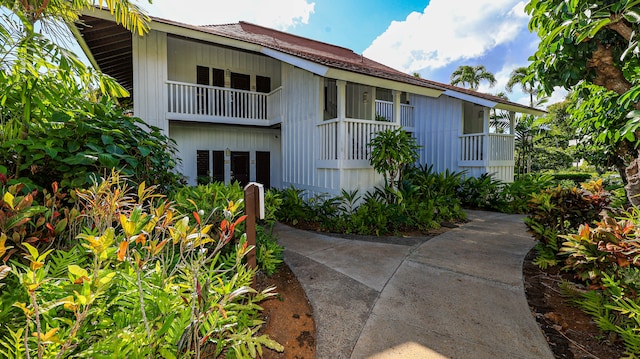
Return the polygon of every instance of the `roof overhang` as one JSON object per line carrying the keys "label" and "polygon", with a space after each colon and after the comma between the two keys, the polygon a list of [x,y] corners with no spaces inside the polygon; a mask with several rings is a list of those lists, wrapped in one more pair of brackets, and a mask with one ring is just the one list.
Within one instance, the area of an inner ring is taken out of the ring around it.
{"label": "roof overhang", "polygon": [[418,86],[382,78],[370,76],[362,74],[334,68],[323,65],[282,52],[270,48],[262,47],[261,53],[289,64],[306,70],[320,76],[334,79],[347,81],[361,84],[418,94],[431,97],[439,97],[444,91],[426,87]]}
{"label": "roof overhang", "polygon": [[[335,68],[321,64],[290,54],[260,45],[203,31],[196,26],[181,24],[154,18],[150,25],[150,31],[158,31],[187,38],[231,47],[247,51],[260,53],[288,64],[299,67],[317,75],[325,77],[406,92],[432,97],[439,97],[445,90],[411,84],[398,81]],[[104,61],[95,52],[95,45],[88,43],[82,33],[81,25],[71,26],[72,32],[91,63],[97,69],[105,73],[110,74],[104,68]],[[96,9],[83,10],[83,15],[99,19],[111,23],[111,32],[117,29],[126,30],[114,22],[113,18],[108,11]],[[125,68],[129,66],[132,70],[132,60],[120,58],[121,72],[125,72]],[[129,84],[130,80],[113,76],[122,84]],[[128,90],[132,90],[132,79],[130,86],[125,86]],[[131,49],[126,50],[128,54]]]}
{"label": "roof overhang", "polygon": [[491,100],[448,89],[443,94],[450,97],[459,99],[485,107],[533,115],[536,116],[543,116],[547,114],[546,111],[533,108],[527,106],[509,102],[505,100],[504,102]]}

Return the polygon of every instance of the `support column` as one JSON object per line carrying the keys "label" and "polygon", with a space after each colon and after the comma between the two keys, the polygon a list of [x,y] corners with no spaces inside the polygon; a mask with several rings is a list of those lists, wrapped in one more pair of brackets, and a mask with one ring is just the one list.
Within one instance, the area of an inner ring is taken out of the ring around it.
{"label": "support column", "polygon": [[489,147],[489,129],[490,109],[486,107],[483,107],[483,151],[483,160],[486,172],[490,160]]}
{"label": "support column", "polygon": [[401,111],[400,100],[401,92],[396,90],[392,90],[393,100],[393,122],[399,125],[401,125]]}

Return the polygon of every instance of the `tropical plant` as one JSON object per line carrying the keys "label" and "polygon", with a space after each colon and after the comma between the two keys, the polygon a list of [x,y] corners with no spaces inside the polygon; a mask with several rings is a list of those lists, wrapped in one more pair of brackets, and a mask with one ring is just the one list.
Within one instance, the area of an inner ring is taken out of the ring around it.
{"label": "tropical plant", "polygon": [[519,67],[514,69],[511,73],[508,81],[505,87],[506,91],[512,93],[514,86],[519,85],[524,93],[529,94],[530,98],[530,106],[533,107],[534,105],[534,95],[538,96],[537,95],[537,90],[535,84],[531,83],[529,78],[527,77],[528,73],[527,74],[528,69],[525,67]]}
{"label": "tropical plant", "polygon": [[377,172],[383,175],[386,184],[393,190],[397,190],[399,181],[401,181],[403,172],[407,166],[412,165],[418,158],[416,150],[420,148],[415,138],[401,128],[395,129],[388,129],[377,133],[367,146],[371,148],[369,160],[370,163]]}
{"label": "tropical plant", "polygon": [[[529,66],[529,75],[526,80],[538,81],[543,92],[550,95],[557,85],[569,90],[577,85],[581,86],[581,103],[569,111],[577,117],[586,112],[595,114],[584,116],[584,127],[592,128],[592,132],[598,134],[592,139],[611,147],[611,153],[619,159],[615,164],[623,174],[626,167],[638,161],[636,147],[636,129],[640,126],[639,115],[640,84],[637,69],[640,65],[639,45],[634,36],[640,29],[640,5],[635,1],[578,0],[574,1],[553,0],[549,1],[531,0],[524,9],[531,17],[528,29],[537,33],[541,40]],[[640,182],[635,178],[628,182],[634,184],[626,189],[631,203],[640,203]],[[637,162],[630,170],[632,175],[637,174]],[[625,117],[629,113],[631,120]]]}
{"label": "tropical plant", "polygon": [[533,195],[529,201],[529,216],[524,220],[538,243],[536,247],[539,255],[534,262],[543,268],[549,265],[555,265],[559,262],[558,253],[563,243],[563,237],[558,237],[570,233],[584,224],[592,224],[600,218],[600,213],[608,207],[610,200],[610,195],[603,189],[602,180],[582,184],[581,188],[564,188],[560,187],[550,188]]}
{"label": "tropical plant", "polygon": [[451,85],[468,85],[471,90],[477,90],[481,81],[487,81],[492,88],[496,83],[495,76],[482,65],[471,66],[469,65],[460,65],[451,75]]}
{"label": "tropical plant", "polygon": [[[231,202],[219,213],[223,217],[217,233],[212,225],[201,222],[198,213],[194,214],[195,223],[177,213],[170,203],[152,187],[141,184],[133,190],[117,172],[86,190],[78,190],[78,196],[83,214],[76,219],[83,227],[76,246],[68,250],[40,250],[26,243],[25,261],[11,260],[9,269],[0,267],[0,280],[12,284],[11,288],[0,293],[3,312],[0,317],[9,318],[0,329],[0,353],[5,357],[59,358],[64,357],[121,357],[136,358],[159,357],[200,357],[205,347],[212,348],[215,358],[225,351],[227,357],[257,357],[265,347],[282,350],[280,345],[257,331],[261,323],[258,302],[272,294],[272,288],[258,293],[250,287],[255,272],[241,263],[250,248],[242,236],[238,243],[230,244],[237,226],[245,218],[238,211],[238,206]],[[234,246],[235,250],[223,254],[223,247]]]}
{"label": "tropical plant", "polygon": [[30,133],[29,138],[18,138],[8,139],[0,143],[0,159],[6,167],[9,176],[15,179],[30,178],[32,183],[41,188],[46,188],[51,182],[58,182],[61,188],[67,189],[89,186],[93,179],[110,172],[114,167],[137,183],[145,182],[157,186],[166,194],[181,184],[183,178],[172,171],[178,161],[176,157],[176,144],[157,128],[148,126],[140,119],[124,115],[112,102],[104,100],[100,103],[83,102],[77,113],[73,115],[63,112],[48,113],[48,120],[37,124],[31,123],[26,125]]}

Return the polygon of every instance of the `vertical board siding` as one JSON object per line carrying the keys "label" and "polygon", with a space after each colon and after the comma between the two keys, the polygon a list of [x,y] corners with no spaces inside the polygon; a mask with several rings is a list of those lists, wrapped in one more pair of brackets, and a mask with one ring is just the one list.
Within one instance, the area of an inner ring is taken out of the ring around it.
{"label": "vertical board siding", "polygon": [[282,98],[286,100],[283,105],[282,139],[283,167],[283,176],[282,181],[284,188],[293,185],[298,188],[306,189],[309,195],[324,193],[338,194],[340,190],[340,178],[338,169],[316,169],[316,162],[319,158],[320,143],[318,143],[319,135],[317,125],[323,117],[323,97],[324,79],[307,71],[295,67],[288,64],[282,64]]}
{"label": "vertical board siding", "polygon": [[[205,66],[243,74],[264,76],[271,78],[271,88],[275,89],[281,85],[280,62],[272,58],[265,56],[232,49],[168,36],[167,42],[168,60],[168,80],[181,82],[196,83],[196,65]],[[252,79],[252,87],[256,86]]]}
{"label": "vertical board siding", "polygon": [[[134,111],[135,116],[142,118],[147,124],[161,128],[166,134],[168,130],[168,122],[165,117],[166,105],[166,92],[164,83],[167,78],[167,37],[166,33],[155,31],[151,31],[143,37],[135,36],[132,37],[133,56],[133,61]],[[193,71],[194,81],[196,71],[194,66]]]}
{"label": "vertical board siding", "polygon": [[453,171],[461,171],[458,166],[459,150],[459,137],[462,132],[462,101],[444,95],[437,98],[432,98],[421,96],[411,95],[411,102],[414,107],[415,130],[414,135],[422,147],[419,151],[419,158],[418,162],[422,165],[433,165],[435,171],[443,172],[447,169]]}
{"label": "vertical board siding", "polygon": [[265,151],[271,153],[271,187],[281,187],[281,165],[280,160],[281,156],[280,131],[276,129],[269,129],[208,124],[197,124],[177,122],[170,122],[170,135],[177,143],[179,150],[179,156],[182,161],[182,174],[187,177],[189,184],[195,184],[196,166],[196,155],[198,150],[208,150],[223,151],[228,148],[232,151],[246,151],[251,152],[250,157],[252,161],[250,165],[250,180],[255,180],[255,151]]}

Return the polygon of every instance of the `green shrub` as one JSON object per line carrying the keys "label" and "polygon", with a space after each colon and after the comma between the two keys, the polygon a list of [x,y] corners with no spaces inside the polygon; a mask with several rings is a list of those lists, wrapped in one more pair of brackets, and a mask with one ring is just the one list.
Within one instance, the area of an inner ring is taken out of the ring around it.
{"label": "green shrub", "polygon": [[102,103],[84,103],[84,112],[72,115],[68,112],[54,112],[48,120],[30,124],[28,139],[14,138],[0,142],[0,161],[7,169],[7,177],[17,179],[27,178],[42,189],[56,181],[66,190],[90,185],[95,178],[108,175],[114,167],[135,183],[145,183],[158,186],[159,191],[167,193],[181,184],[182,178],[173,171],[176,164],[176,143],[163,134],[159,128],[148,126],[138,118],[126,116],[111,103],[106,101]]}
{"label": "green shrub", "polygon": [[211,344],[216,356],[224,352],[229,357],[256,357],[263,346],[279,350],[283,347],[267,337],[256,334],[260,325],[258,301],[272,295],[271,288],[259,293],[250,288],[255,272],[241,263],[248,250],[244,236],[234,245],[236,249],[223,256],[222,251],[234,236],[235,228],[243,219],[235,206],[227,206],[220,215],[223,219],[219,228],[180,215],[166,199],[156,193],[156,188],[141,184],[135,191],[116,173],[86,190],[78,190],[78,196],[82,214],[75,219],[82,228],[76,245],[68,250],[39,249],[25,243],[24,262],[12,258],[9,269],[0,267],[0,284],[7,284],[0,295],[3,311],[0,315],[12,318],[0,327],[0,353],[5,357],[26,354],[31,357],[128,357],[132,358],[161,357],[200,357],[204,346]]}
{"label": "green shrub", "polygon": [[558,181],[568,180],[573,181],[574,185],[578,185],[581,183],[586,182],[592,179],[592,175],[589,173],[556,173],[552,174],[554,180],[560,182]]}
{"label": "green shrub", "polygon": [[[213,182],[205,185],[182,187],[172,194],[172,198],[175,202],[176,209],[181,213],[190,216],[192,220],[196,220],[195,213],[203,213],[199,217],[202,222],[218,228],[223,220],[222,215],[229,206],[235,207],[237,211],[244,212],[244,191],[238,182],[227,185],[220,182]],[[277,213],[280,209],[282,201],[280,193],[275,190],[266,190],[264,199],[265,215],[264,220],[257,220],[256,233],[256,258],[258,267],[269,275],[273,274],[282,261],[282,248],[271,235],[271,229],[276,220]],[[244,231],[244,223],[239,223],[235,236],[234,241],[239,241]]]}
{"label": "green shrub", "polygon": [[582,188],[564,188],[560,187],[550,188],[532,196],[528,204],[529,208],[529,216],[524,220],[533,234],[534,238],[538,241],[537,248],[539,255],[535,262],[542,267],[549,265],[554,265],[558,263],[557,255],[563,240],[557,236],[565,235],[576,230],[583,224],[591,224],[598,220],[601,212],[607,208],[610,202],[610,194],[603,189],[601,180],[583,184]]}
{"label": "green shrub", "polygon": [[528,209],[528,203],[531,198],[531,196],[544,190],[552,186],[554,182],[552,176],[547,174],[526,174],[522,175],[518,175],[512,183],[505,184],[501,195],[504,197],[504,205],[498,210],[508,213],[527,213]]}
{"label": "green shrub", "polygon": [[504,185],[501,181],[495,179],[489,174],[485,173],[479,177],[469,177],[461,181],[461,183],[457,190],[458,195],[461,201],[462,205],[468,208],[481,209],[489,209],[498,210],[505,206],[505,201],[501,195]]}

